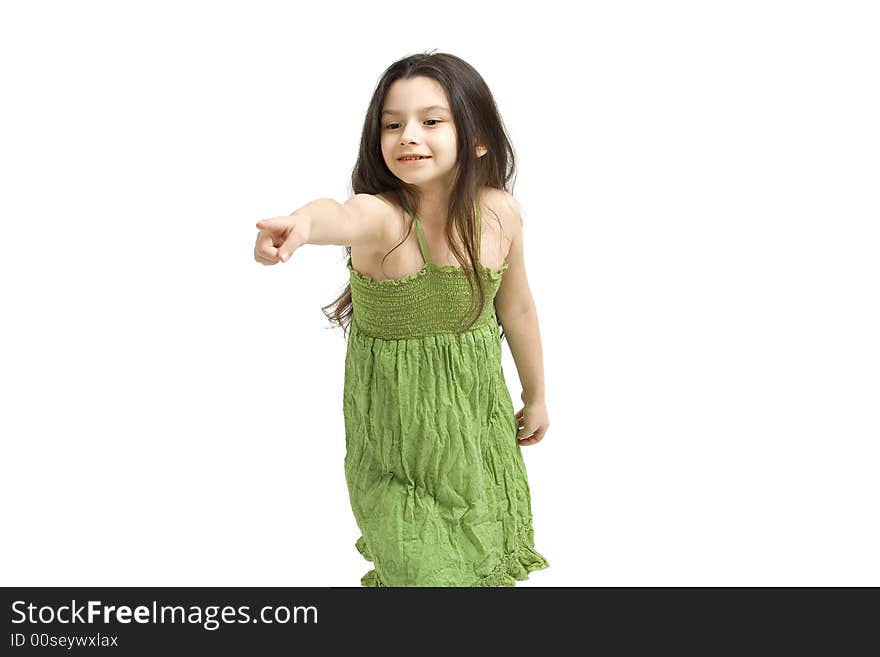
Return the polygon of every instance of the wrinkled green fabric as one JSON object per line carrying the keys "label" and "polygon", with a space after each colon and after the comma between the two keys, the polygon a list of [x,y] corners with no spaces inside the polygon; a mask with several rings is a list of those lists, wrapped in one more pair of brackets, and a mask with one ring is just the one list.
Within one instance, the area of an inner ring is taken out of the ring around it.
{"label": "wrinkled green fabric", "polygon": [[[343,402],[346,437],[345,473],[353,513],[362,534],[354,546],[375,567],[361,578],[362,586],[510,586],[550,564],[534,548],[529,484],[520,446],[516,441],[517,423],[502,369],[500,334],[493,303],[507,263],[496,273],[482,266],[487,292],[486,306],[478,324],[463,333],[448,330],[459,317],[432,322],[424,319],[465,312],[470,295],[465,270],[448,265],[436,266],[430,261],[420,225],[414,217],[426,267],[404,279],[374,280],[353,270],[350,259],[353,311],[346,354]],[[391,307],[393,316],[413,318],[408,322],[385,322],[376,308]]]}

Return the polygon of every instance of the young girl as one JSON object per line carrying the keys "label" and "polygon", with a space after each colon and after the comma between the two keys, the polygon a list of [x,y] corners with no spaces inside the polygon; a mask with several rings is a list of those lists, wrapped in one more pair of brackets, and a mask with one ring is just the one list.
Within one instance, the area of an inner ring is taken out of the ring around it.
{"label": "young girl", "polygon": [[[511,586],[550,564],[534,548],[530,492],[520,447],[539,443],[550,424],[545,404],[541,345],[535,307],[524,270],[522,221],[507,186],[515,168],[513,152],[487,83],[468,63],[447,53],[408,56],[386,69],[369,104],[352,182],[355,195],[342,205],[331,199],[315,200],[289,215],[260,221],[254,259],[267,266],[286,261],[303,244],[346,245],[350,283],[327,317],[349,332],[343,398],[346,439],[345,473],[354,515],[362,534],[354,546],[375,567],[360,579],[363,586]],[[507,336],[522,385],[524,406],[515,415],[501,366],[501,340]]]}

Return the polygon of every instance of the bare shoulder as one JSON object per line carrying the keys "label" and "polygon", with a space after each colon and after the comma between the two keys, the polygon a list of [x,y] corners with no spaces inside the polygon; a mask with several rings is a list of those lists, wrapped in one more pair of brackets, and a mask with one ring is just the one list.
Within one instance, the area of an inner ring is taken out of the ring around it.
{"label": "bare shoulder", "polygon": [[367,211],[372,215],[389,216],[394,208],[393,204],[381,194],[358,193],[348,199],[347,204],[352,205]]}
{"label": "bare shoulder", "polygon": [[390,213],[397,210],[397,204],[392,197],[390,192],[382,192],[371,196],[382,203]]}
{"label": "bare shoulder", "polygon": [[361,219],[362,223],[361,239],[353,241],[352,246],[370,247],[375,248],[385,240],[394,222],[394,206],[380,194],[358,193],[346,200],[345,206],[356,213]]}
{"label": "bare shoulder", "polygon": [[521,217],[519,203],[511,193],[503,189],[493,188],[484,188],[482,195],[483,203],[500,229],[500,233],[508,244],[521,232]]}

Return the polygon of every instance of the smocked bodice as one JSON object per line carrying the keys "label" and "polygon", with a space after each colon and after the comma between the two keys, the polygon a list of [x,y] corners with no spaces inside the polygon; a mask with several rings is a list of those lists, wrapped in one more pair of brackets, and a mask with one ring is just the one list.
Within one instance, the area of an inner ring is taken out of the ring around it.
{"label": "smocked bodice", "polygon": [[[353,322],[358,330],[373,337],[385,339],[415,338],[444,333],[460,332],[462,324],[469,313],[472,298],[468,278],[471,272],[457,265],[437,265],[431,261],[421,225],[417,217],[412,216],[425,265],[418,272],[396,279],[376,280],[353,269],[350,257],[346,265],[349,270],[353,310]],[[509,263],[505,262],[497,272],[479,264],[486,289],[486,299],[478,319],[470,330],[496,323],[494,299]],[[481,263],[479,259],[482,221],[480,207],[477,203],[478,230],[477,245],[477,261]]]}

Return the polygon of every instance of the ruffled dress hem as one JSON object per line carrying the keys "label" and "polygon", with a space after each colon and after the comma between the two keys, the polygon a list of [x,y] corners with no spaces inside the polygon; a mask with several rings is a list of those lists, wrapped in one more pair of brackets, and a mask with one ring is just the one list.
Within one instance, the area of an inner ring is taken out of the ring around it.
{"label": "ruffled dress hem", "polygon": [[[504,556],[492,572],[473,583],[463,586],[468,587],[516,587],[516,581],[526,581],[531,572],[548,568],[550,564],[545,557],[535,550],[533,546],[528,543],[528,537],[533,535],[531,527],[527,527],[523,532],[520,545],[513,551]],[[382,581],[376,570],[372,569],[361,578],[361,587],[388,587]],[[367,547],[365,539],[362,535],[356,542],[355,547],[367,561],[375,560]]]}

